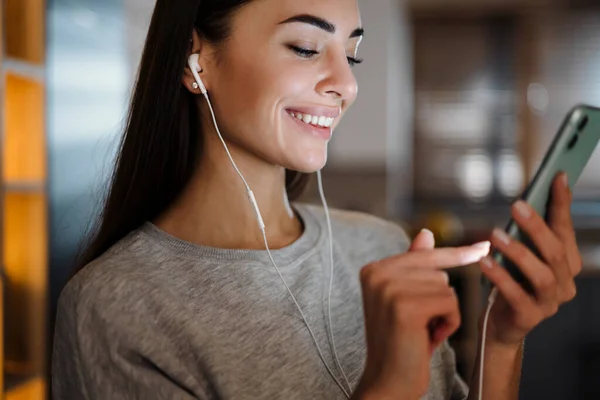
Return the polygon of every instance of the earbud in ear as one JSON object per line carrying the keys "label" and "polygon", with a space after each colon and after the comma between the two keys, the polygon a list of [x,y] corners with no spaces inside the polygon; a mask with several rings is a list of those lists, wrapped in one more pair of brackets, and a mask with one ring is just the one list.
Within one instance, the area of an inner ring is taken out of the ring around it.
{"label": "earbud in ear", "polygon": [[202,94],[206,94],[207,92],[206,88],[199,74],[203,70],[199,64],[199,54],[191,54],[188,59],[188,64],[196,82],[200,89]]}

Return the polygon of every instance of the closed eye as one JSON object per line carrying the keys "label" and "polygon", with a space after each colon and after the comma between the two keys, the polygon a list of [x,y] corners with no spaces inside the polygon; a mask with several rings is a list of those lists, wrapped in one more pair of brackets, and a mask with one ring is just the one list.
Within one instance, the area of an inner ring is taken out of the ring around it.
{"label": "closed eye", "polygon": [[363,59],[360,59],[352,57],[347,57],[348,62],[351,67],[355,65],[359,64],[363,62]]}
{"label": "closed eye", "polygon": [[310,59],[311,58],[319,54],[319,52],[314,50],[311,50],[291,45],[287,46],[298,55],[304,58]]}
{"label": "closed eye", "polygon": [[[294,52],[301,57],[307,59],[311,59],[320,53],[318,51],[312,50],[307,49],[292,45],[287,46]],[[351,67],[357,64],[359,64],[363,62],[363,61],[364,60],[353,57],[349,57],[349,55],[347,58],[348,62]]]}

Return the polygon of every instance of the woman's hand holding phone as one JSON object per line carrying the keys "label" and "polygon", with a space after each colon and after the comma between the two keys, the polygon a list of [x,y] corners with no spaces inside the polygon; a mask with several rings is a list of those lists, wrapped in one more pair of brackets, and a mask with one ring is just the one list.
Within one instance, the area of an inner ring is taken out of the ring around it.
{"label": "woman's hand holding phone", "polygon": [[414,239],[409,252],[370,264],[361,270],[361,279],[366,329],[367,357],[365,370],[354,399],[386,399],[390,398],[417,399],[424,395],[429,383],[430,358],[434,350],[459,327],[461,318],[456,294],[449,284],[449,278],[444,269],[476,263],[489,252],[489,242],[466,247],[434,249],[434,238],[430,231],[423,231]]}
{"label": "woman's hand holding phone", "polygon": [[567,176],[563,173],[558,176],[553,183],[550,207],[548,211],[548,222],[524,202],[518,202],[513,206],[512,213],[513,218],[520,228],[531,238],[541,257],[536,256],[534,252],[502,231],[495,230],[491,240],[492,246],[503,254],[518,267],[528,280],[533,288],[533,293],[529,293],[510,276],[508,272],[488,256],[480,262],[482,272],[497,288],[499,293],[490,313],[486,342],[506,346],[519,346],[527,334],[541,322],[555,314],[560,305],[573,299],[576,294],[575,278],[582,270],[582,262],[575,236],[571,215],[572,194],[567,183]]}

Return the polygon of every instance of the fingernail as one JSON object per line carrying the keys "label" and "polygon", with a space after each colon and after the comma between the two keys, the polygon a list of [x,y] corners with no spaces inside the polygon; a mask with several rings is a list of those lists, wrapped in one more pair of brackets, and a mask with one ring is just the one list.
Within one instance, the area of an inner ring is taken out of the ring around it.
{"label": "fingernail", "polygon": [[484,255],[483,255],[479,249],[475,249],[478,251],[470,251],[465,253],[462,257],[462,264],[466,265],[475,263],[480,261]]}
{"label": "fingernail", "polygon": [[490,269],[494,266],[492,261],[490,257],[484,257],[480,262],[482,266],[488,269]]}
{"label": "fingernail", "polygon": [[420,231],[419,235],[423,234],[428,235],[431,239],[431,240],[435,241],[435,237],[432,231],[428,229],[425,228]]}
{"label": "fingernail", "polygon": [[524,218],[529,218],[531,215],[531,210],[528,204],[521,200],[520,200],[516,202],[514,206],[518,213]]}
{"label": "fingernail", "polygon": [[510,244],[511,240],[509,236],[502,230],[498,228],[497,228],[493,230],[493,235],[497,240],[506,245]]}
{"label": "fingernail", "polygon": [[488,241],[483,241],[485,242],[481,242],[473,244],[472,247],[473,247],[481,251],[480,255],[483,257],[489,254],[491,246],[491,243]]}

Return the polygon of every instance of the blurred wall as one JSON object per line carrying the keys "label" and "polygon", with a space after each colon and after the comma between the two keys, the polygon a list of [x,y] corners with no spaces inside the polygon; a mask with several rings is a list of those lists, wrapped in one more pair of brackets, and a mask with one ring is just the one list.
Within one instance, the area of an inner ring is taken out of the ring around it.
{"label": "blurred wall", "polygon": [[73,259],[83,236],[98,209],[98,205],[103,195],[103,184],[109,172],[126,108],[129,87],[126,50],[123,40],[125,23],[122,0],[50,0],[48,6],[47,88],[50,218],[51,239],[50,248],[50,298],[51,315],[53,320],[58,295],[73,267]]}
{"label": "blurred wall", "polygon": [[330,146],[330,166],[353,170],[374,170],[386,176],[385,194],[387,198],[387,212],[392,215],[405,214],[412,184],[412,163],[413,135],[412,131],[413,109],[412,43],[410,25],[402,2],[397,0],[379,0],[375,1],[359,0],[365,36],[360,46],[359,57],[364,59],[364,63],[356,67],[354,71],[359,85],[359,95],[353,107],[343,119],[335,133]]}
{"label": "blurred wall", "polygon": [[364,59],[364,63],[354,68],[359,87],[359,95],[351,111],[344,117],[332,141],[330,149],[331,162],[341,166],[363,165],[367,167],[378,167],[385,166],[387,156],[397,154],[401,143],[398,136],[412,136],[405,123],[412,119],[412,110],[411,37],[407,26],[408,22],[400,1],[390,0],[380,0],[376,1],[360,0],[359,2],[365,35],[359,49],[359,57]]}
{"label": "blurred wall", "polygon": [[125,28],[129,77],[133,81],[135,78],[138,68],[144,44],[155,2],[154,0],[123,0],[125,13],[125,17],[127,22]]}

